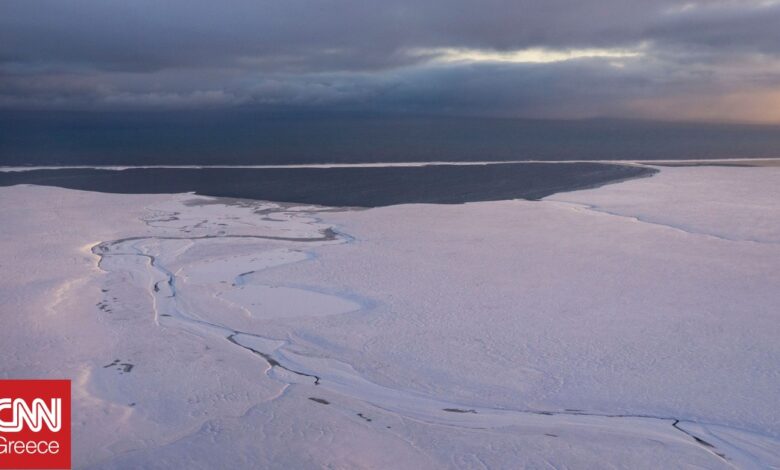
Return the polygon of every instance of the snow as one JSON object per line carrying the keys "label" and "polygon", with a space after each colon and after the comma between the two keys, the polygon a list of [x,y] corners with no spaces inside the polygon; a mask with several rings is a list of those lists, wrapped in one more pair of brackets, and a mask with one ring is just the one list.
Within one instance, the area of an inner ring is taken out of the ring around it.
{"label": "snow", "polygon": [[663,168],[657,176],[582,191],[557,194],[542,201],[509,201],[448,205],[406,205],[356,211],[176,195],[112,195],[33,186],[0,187],[0,297],[0,377],[73,378],[74,464],[78,467],[110,468],[319,467],[354,468],[657,467],[762,468],[780,465],[780,343],[780,168],[702,167]]}

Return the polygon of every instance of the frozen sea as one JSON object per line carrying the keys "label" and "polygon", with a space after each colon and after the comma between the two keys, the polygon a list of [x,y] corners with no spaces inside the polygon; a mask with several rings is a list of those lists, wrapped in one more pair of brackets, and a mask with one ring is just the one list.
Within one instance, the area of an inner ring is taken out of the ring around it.
{"label": "frozen sea", "polygon": [[643,163],[522,163],[326,168],[137,168],[17,169],[0,173],[0,378],[70,378],[73,382],[73,464],[82,468],[780,468],[780,240],[780,166],[759,166],[660,166]]}

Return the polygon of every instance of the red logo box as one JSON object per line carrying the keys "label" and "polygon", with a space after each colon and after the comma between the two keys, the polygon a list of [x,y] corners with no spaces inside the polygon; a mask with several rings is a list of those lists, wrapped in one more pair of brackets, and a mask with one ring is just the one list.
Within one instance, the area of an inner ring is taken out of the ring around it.
{"label": "red logo box", "polygon": [[0,469],[71,469],[71,380],[0,380]]}

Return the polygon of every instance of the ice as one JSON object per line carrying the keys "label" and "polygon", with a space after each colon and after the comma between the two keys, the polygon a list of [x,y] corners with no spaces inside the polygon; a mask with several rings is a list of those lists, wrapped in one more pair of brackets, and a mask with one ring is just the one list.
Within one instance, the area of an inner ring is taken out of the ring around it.
{"label": "ice", "polygon": [[780,465],[780,344],[780,168],[666,167],[656,176],[583,191],[557,194],[542,201],[508,201],[450,205],[408,205],[353,211],[174,195],[110,195],[32,186],[0,187],[0,296],[1,377],[66,377],[74,380],[74,464],[78,467],[110,468],[319,467],[353,468],[596,467],[648,468],[698,466],[709,468],[763,468]]}

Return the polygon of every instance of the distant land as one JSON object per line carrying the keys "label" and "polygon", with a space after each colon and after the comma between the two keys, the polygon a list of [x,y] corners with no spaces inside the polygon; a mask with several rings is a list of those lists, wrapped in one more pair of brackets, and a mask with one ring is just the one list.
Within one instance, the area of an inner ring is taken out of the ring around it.
{"label": "distant land", "polygon": [[780,157],[780,126],[761,125],[665,122],[622,119],[544,120],[494,118],[398,117],[359,115],[292,113],[272,114],[246,110],[227,111],[125,112],[82,112],[0,111],[0,165],[210,165],[448,161],[675,159]]}

